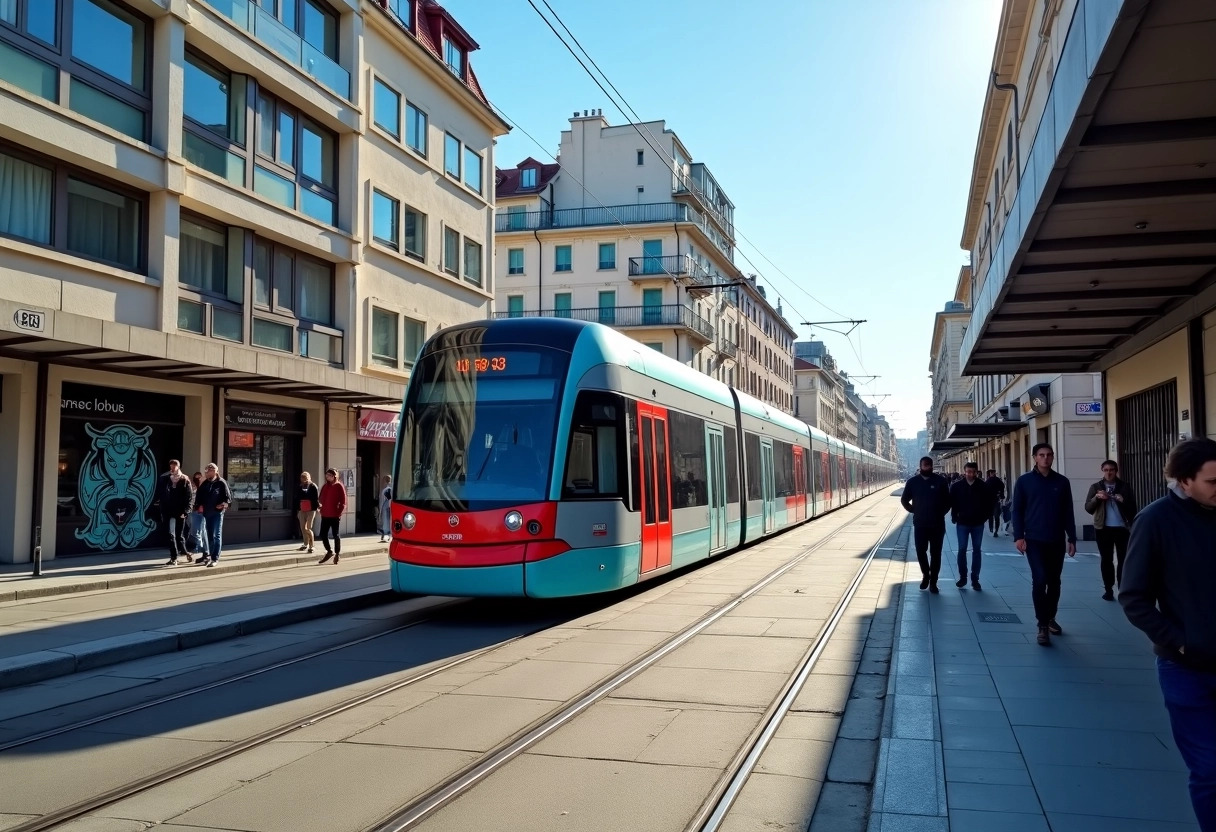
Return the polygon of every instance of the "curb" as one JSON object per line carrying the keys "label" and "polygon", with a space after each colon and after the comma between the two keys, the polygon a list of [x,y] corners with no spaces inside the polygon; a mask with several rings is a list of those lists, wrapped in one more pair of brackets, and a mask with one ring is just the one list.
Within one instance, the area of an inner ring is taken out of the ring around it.
{"label": "curb", "polygon": [[[177,580],[185,580],[220,575],[317,564],[317,555],[294,554],[224,562],[214,567],[204,567],[202,572],[197,572],[192,563],[173,568],[149,565],[147,573],[113,577],[83,578],[76,582],[0,590],[0,603],[51,597],[145,585]],[[387,560],[387,550],[383,548],[343,550],[342,558],[356,558],[382,554]],[[34,582],[42,579],[29,576],[23,580]]]}
{"label": "curb", "polygon": [[142,631],[0,659],[0,689],[11,688],[159,654],[170,653],[304,621],[346,613],[401,600],[404,596],[389,589],[365,589],[266,607],[250,613],[238,613],[170,626],[162,629]]}

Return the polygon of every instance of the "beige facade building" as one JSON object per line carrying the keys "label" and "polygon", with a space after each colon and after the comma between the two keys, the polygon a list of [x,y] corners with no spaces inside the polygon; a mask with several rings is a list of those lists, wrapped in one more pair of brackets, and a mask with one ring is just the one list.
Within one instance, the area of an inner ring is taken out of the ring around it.
{"label": "beige facade building", "polygon": [[10,0],[0,5],[0,435],[10,474],[0,486],[0,561],[28,561],[40,531],[43,558],[161,547],[160,532],[144,517],[157,476],[172,456],[192,472],[215,460],[235,493],[224,527],[225,543],[290,539],[296,531],[292,492],[300,472],[338,468],[351,494],[344,530],[372,530],[376,474],[389,472],[394,420],[421,339],[441,326],[488,316],[492,304],[493,142],[508,129],[491,111],[468,60],[477,43],[437,2],[354,0]]}
{"label": "beige facade building", "polygon": [[982,113],[961,244],[971,252],[976,277],[974,309],[959,354],[964,372],[978,377],[995,408],[1019,406],[1030,419],[1028,442],[1049,441],[1069,460],[1066,473],[1081,483],[1099,477],[1098,462],[1111,456],[1144,503],[1164,493],[1162,469],[1168,449],[1182,437],[1213,435],[1216,299],[1211,277],[1216,258],[1216,170],[1210,159],[1216,120],[1216,51],[1202,47],[1216,30],[1216,12],[1210,4],[1193,0],[1049,0],[1005,0],[1002,7],[989,91]]}
{"label": "beige facade building", "polygon": [[792,345],[796,332],[767,298],[764,288],[734,265],[734,206],[708,168],[694,157],[663,121],[612,127],[597,110],[576,113],[561,136],[556,164],[544,164],[532,158],[496,172],[497,214],[495,244],[497,316],[564,316],[610,324],[641,342],[789,413],[793,408]]}
{"label": "beige facade building", "polygon": [[972,379],[962,376],[959,365],[958,352],[969,318],[970,267],[963,266],[957,279],[954,299],[946,303],[942,311],[936,313],[930,349],[929,367],[933,392],[931,408],[931,441],[944,440],[955,424],[972,422],[973,414]]}

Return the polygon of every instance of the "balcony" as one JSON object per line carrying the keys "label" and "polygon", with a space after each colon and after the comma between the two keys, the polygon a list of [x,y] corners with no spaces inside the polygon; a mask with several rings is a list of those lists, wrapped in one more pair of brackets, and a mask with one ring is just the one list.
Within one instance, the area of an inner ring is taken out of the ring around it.
{"label": "balcony", "polygon": [[722,229],[732,242],[735,235],[733,223],[733,204],[718,185],[715,179],[703,163],[694,163],[690,168],[689,177],[678,180],[673,188],[673,196],[693,196],[700,206]]}
{"label": "balcony", "polygon": [[688,206],[678,203],[649,203],[641,204],[550,210],[531,212],[497,212],[495,219],[495,229],[497,233],[585,227],[696,221],[691,218]]}
{"label": "balcony", "polygon": [[664,305],[621,307],[601,307],[566,309],[549,309],[493,313],[496,319],[520,317],[559,317],[604,324],[618,329],[645,328],[682,329],[690,336],[707,343],[713,342],[714,330],[711,324],[688,307],[678,304]]}
{"label": "balcony", "polygon": [[737,359],[738,347],[734,342],[724,339],[719,343],[719,351],[722,355],[733,359]]}
{"label": "balcony", "polygon": [[251,0],[207,0],[208,4],[264,45],[301,70],[325,87],[349,101],[351,92],[349,73],[338,64],[279,21],[271,14]]}
{"label": "balcony", "polygon": [[650,279],[669,276],[688,284],[689,291],[700,290],[701,295],[712,291],[711,287],[714,282],[713,276],[689,255],[679,255],[629,257],[628,274],[633,279]]}

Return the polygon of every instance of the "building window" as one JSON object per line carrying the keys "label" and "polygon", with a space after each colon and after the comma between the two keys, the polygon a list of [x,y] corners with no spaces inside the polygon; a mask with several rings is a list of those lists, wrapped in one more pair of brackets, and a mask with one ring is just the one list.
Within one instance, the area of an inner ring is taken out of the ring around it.
{"label": "building window", "polygon": [[183,216],[180,221],[179,246],[179,283],[203,293],[227,296],[228,280],[227,232],[224,228]]}
{"label": "building window", "polygon": [[464,238],[464,279],[477,286],[482,286],[482,244]]}
{"label": "building window", "polygon": [[426,215],[407,205],[404,210],[404,247],[405,253],[425,261],[426,251],[425,241],[426,237]]}
{"label": "building window", "polygon": [[[336,157],[337,136],[260,89],[245,76],[231,75],[188,52],[185,63],[185,119],[183,131],[183,153],[188,162],[227,179],[231,183],[253,191],[282,206],[299,211],[330,226],[336,223],[337,196]],[[245,118],[247,98],[252,103],[253,119]]]}
{"label": "building window", "polygon": [[524,310],[524,296],[520,295],[512,295],[508,297],[508,316],[514,318],[523,316]]}
{"label": "building window", "polygon": [[404,348],[403,363],[407,368],[412,367],[421,351],[425,341],[425,323],[406,317],[403,322],[404,326]]}
{"label": "building window", "polygon": [[143,217],[143,204],[135,198],[70,176],[67,182],[67,250],[94,259],[114,263],[132,271],[138,270],[140,263]]}
{"label": "building window", "polygon": [[285,26],[301,37],[303,41],[313,47],[334,62],[338,61],[337,39],[338,29],[338,16],[335,12],[318,0],[254,0],[257,4],[275,17]]}
{"label": "building window", "polygon": [[397,250],[399,243],[399,233],[398,222],[400,202],[374,189],[372,210],[373,232],[373,240]]}
{"label": "building window", "polygon": [[[26,240],[43,245],[52,245],[52,210],[55,173],[49,168],[0,152],[0,234]],[[0,11],[5,7],[0,3]]]}
{"label": "building window", "polygon": [[[663,344],[660,342],[644,342],[644,346],[648,347],[657,352],[662,353],[664,352]],[[698,354],[698,361],[700,357]]]}
{"label": "building window", "polygon": [[601,270],[610,270],[616,268],[616,243],[600,243],[598,246],[598,268]]}
{"label": "building window", "polygon": [[572,247],[569,245],[557,245],[554,251],[555,259],[554,272],[568,272],[572,270]]}
{"label": "building window", "polygon": [[520,188],[535,188],[537,183],[537,168],[526,168],[521,171],[521,177]]}
{"label": "building window", "polygon": [[395,138],[400,138],[400,95],[378,78],[374,78],[373,105],[373,118],[376,125],[390,134]]}
{"label": "building window", "polygon": [[644,165],[644,151],[640,149],[636,151],[636,165],[640,166]]}
{"label": "building window", "polygon": [[414,25],[413,10],[413,0],[387,0],[387,8],[406,28],[412,30]]}
{"label": "building window", "polygon": [[373,306],[372,313],[372,335],[371,354],[372,364],[388,367],[395,369],[399,367],[399,315]]}
{"label": "building window", "polygon": [[[253,315],[251,343],[255,346],[297,353],[302,356],[339,364],[342,359],[342,333],[332,328],[334,313],[334,273],[331,265],[283,246],[259,239],[254,242],[252,267],[255,308],[263,312]],[[293,348],[293,334],[299,335]]]}
{"label": "building window", "polygon": [[557,317],[567,318],[571,317],[572,299],[572,294],[568,292],[563,292],[554,294],[554,316]]}
{"label": "building window", "polygon": [[427,114],[412,104],[407,102],[406,107],[406,144],[425,158],[428,154],[427,147],[427,131],[428,119]]}
{"label": "building window", "polygon": [[443,270],[454,276],[459,275],[459,254],[460,236],[458,232],[453,229],[445,227],[443,234],[444,243],[443,256]]}
{"label": "building window", "polygon": [[69,108],[86,117],[141,141],[146,137],[151,100],[148,90],[150,50],[150,22],[120,3],[107,0],[62,0],[57,11],[55,0],[0,0],[0,20],[10,26],[0,26],[0,78],[36,95]]}
{"label": "building window", "polygon": [[524,249],[508,249],[508,274],[513,275],[520,275],[524,274]]}
{"label": "building window", "polygon": [[460,158],[461,146],[459,140],[449,133],[445,135],[445,157],[444,161],[445,169],[445,173],[459,180],[461,172],[461,162]]}
{"label": "building window", "polygon": [[464,151],[464,184],[478,193],[482,193],[482,157],[470,148],[466,147]]}
{"label": "building window", "polygon": [[445,63],[452,72],[462,79],[464,78],[464,72],[465,52],[450,38],[446,36],[443,39]]}

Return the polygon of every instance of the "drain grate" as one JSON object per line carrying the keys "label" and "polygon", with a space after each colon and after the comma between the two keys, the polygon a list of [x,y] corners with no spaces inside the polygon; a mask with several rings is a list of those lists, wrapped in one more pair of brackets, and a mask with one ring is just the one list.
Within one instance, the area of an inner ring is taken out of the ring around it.
{"label": "drain grate", "polygon": [[977,612],[976,615],[981,623],[1008,624],[1020,624],[1021,622],[1017,614],[1010,612]]}

